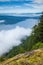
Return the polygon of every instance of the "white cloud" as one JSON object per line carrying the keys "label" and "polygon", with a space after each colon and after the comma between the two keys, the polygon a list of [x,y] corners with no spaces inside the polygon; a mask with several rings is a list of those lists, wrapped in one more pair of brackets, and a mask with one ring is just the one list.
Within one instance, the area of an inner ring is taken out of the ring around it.
{"label": "white cloud", "polygon": [[0,13],[14,13],[18,14],[25,13],[30,13],[41,12],[43,10],[39,8],[35,8],[35,7],[34,5],[33,8],[34,6],[33,10],[32,8],[21,8],[23,7],[19,8],[10,8],[10,7],[6,9],[2,9],[1,8]]}
{"label": "white cloud", "polygon": [[[34,13],[34,10],[36,10],[35,13],[36,11],[39,12],[37,11],[42,12],[43,10],[43,0],[34,0],[30,3],[32,4],[26,3],[23,5],[26,6],[30,8],[32,12],[32,10],[33,10]],[[32,8],[33,8],[33,9],[32,9]]]}
{"label": "white cloud", "polygon": [[15,29],[9,30],[1,30],[0,33],[0,55],[2,55],[4,53],[8,52],[12,47],[20,44],[21,43],[21,39],[27,37],[25,36],[29,36],[31,32],[31,29],[27,28],[28,29],[21,27],[17,26]]}
{"label": "white cloud", "polygon": [[5,22],[5,20],[0,20],[0,23]]}
{"label": "white cloud", "polygon": [[35,4],[36,3],[42,4],[43,2],[43,0],[34,0]]}
{"label": "white cloud", "polygon": [[33,7],[42,11],[43,11],[43,0],[34,0],[33,3],[34,1],[34,6]]}
{"label": "white cloud", "polygon": [[[30,13],[34,12],[32,13],[38,12],[42,12],[43,10],[43,0],[34,0],[30,3],[32,4],[24,2],[29,0],[14,0],[15,1],[24,1],[21,6],[21,4],[19,5],[15,4],[17,5],[13,4],[15,5],[9,5],[11,4],[4,6],[0,6],[0,13]],[[7,1],[7,0],[0,0],[1,1]],[[9,0],[8,1],[13,1],[11,0]]]}

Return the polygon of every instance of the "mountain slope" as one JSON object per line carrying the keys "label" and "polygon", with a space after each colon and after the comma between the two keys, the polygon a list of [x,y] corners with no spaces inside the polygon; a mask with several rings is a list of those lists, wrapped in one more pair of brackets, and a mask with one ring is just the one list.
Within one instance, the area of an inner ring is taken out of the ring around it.
{"label": "mountain slope", "polygon": [[24,54],[19,54],[14,57],[7,60],[1,63],[0,64],[1,65],[43,65],[43,48],[35,50],[34,50],[30,52],[22,53]]}

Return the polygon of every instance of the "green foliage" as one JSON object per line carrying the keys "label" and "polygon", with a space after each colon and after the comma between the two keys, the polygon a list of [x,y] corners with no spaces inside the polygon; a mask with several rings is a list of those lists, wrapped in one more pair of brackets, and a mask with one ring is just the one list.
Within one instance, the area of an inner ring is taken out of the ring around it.
{"label": "green foliage", "polygon": [[5,59],[2,57],[0,57],[0,62],[4,61]]}
{"label": "green foliage", "polygon": [[38,26],[37,24],[34,28],[34,32],[33,30],[34,35],[37,39],[39,41],[43,42],[43,13],[40,18],[40,20],[38,24]]}
{"label": "green foliage", "polygon": [[34,45],[33,44],[32,51],[34,49],[43,48],[43,43],[39,42],[37,43]]}

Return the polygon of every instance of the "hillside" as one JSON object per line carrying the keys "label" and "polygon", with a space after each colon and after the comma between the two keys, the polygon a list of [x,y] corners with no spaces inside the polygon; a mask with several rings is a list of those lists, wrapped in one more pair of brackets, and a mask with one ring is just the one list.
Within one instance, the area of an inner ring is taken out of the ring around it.
{"label": "hillside", "polygon": [[[23,42],[21,44],[12,48],[9,52],[2,55],[2,57],[0,57],[0,65],[43,65],[43,15],[41,15],[39,23],[32,28],[32,32],[30,36],[25,39],[20,40]],[[41,48],[41,49],[40,50],[40,48]],[[36,49],[38,50],[35,50]]]}
{"label": "hillside", "polygon": [[39,19],[41,17],[39,16],[33,16],[35,17],[31,16],[32,17],[26,16],[14,16],[4,15],[0,15],[0,20],[5,20],[5,21],[0,23],[0,25],[5,24],[6,25],[10,25],[15,24],[19,22],[24,21],[27,19]]}
{"label": "hillside", "polygon": [[35,50],[34,50],[30,52],[22,53],[24,54],[19,54],[14,57],[0,63],[0,65],[43,65],[43,48]]}
{"label": "hillside", "polygon": [[[32,28],[32,32],[30,36],[25,39],[22,39],[21,42],[23,43],[19,44],[21,45],[15,46],[7,53],[3,54],[2,59],[1,57],[0,61],[2,61],[6,59],[11,58],[19,54],[23,53],[34,50],[39,48],[43,48],[43,13],[40,17],[40,20],[37,25],[36,25]],[[5,59],[3,59],[4,56]]]}

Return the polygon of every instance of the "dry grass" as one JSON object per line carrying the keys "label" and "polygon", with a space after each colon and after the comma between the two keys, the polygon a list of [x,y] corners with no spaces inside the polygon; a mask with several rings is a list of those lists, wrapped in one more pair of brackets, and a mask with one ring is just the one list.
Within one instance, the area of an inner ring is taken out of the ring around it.
{"label": "dry grass", "polygon": [[23,54],[20,54],[16,56],[5,61],[0,63],[0,65],[43,65],[43,47],[42,49],[34,50],[30,52],[27,52]]}

